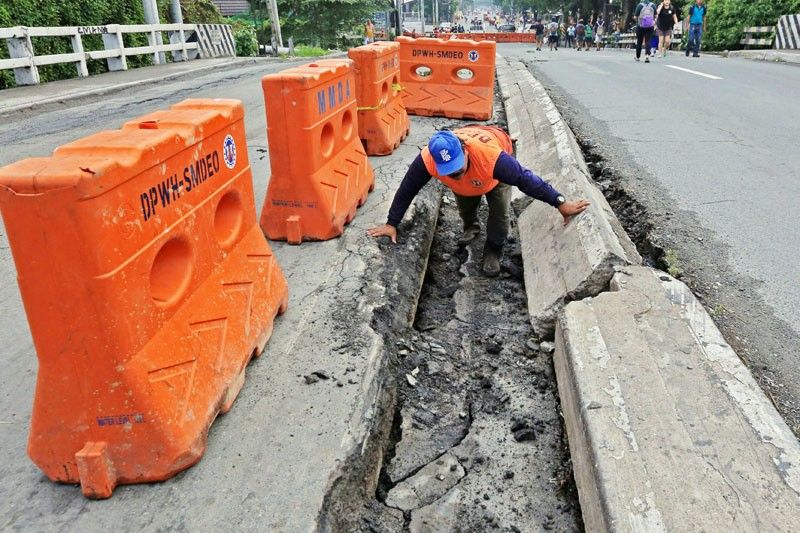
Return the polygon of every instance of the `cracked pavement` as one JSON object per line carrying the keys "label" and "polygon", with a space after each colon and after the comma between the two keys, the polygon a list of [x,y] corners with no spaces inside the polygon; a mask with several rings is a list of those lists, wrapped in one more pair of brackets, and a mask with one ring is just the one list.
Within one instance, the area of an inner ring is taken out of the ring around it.
{"label": "cracked pavement", "polygon": [[[36,371],[36,358],[15,279],[15,270],[4,231],[0,231],[0,339],[4,386],[0,394],[0,446],[6,453],[0,473],[0,529],[69,530],[81,531],[101,529],[114,521],[138,530],[189,530],[218,529],[296,531],[341,527],[353,514],[345,508],[358,491],[375,491],[368,481],[372,465],[380,464],[374,441],[379,439],[393,395],[386,393],[387,354],[384,347],[396,330],[410,326],[434,227],[441,190],[432,186],[419,195],[408,216],[414,227],[405,232],[398,245],[388,248],[365,234],[367,228],[385,221],[389,201],[410,160],[441,120],[413,119],[412,136],[390,157],[370,158],[378,177],[375,190],[339,239],[293,246],[278,242],[270,243],[291,287],[288,312],[276,319],[272,336],[263,355],[247,367],[247,379],[231,411],[217,419],[210,430],[207,450],[200,463],[162,483],[120,486],[109,501],[87,501],[76,486],[56,484],[46,480],[25,454]],[[102,129],[117,129],[126,121],[191,97],[221,97],[242,99],[257,211],[261,210],[270,174],[261,75],[287,67],[289,62],[250,64],[145,86],[103,97],[95,96],[8,115],[0,128],[0,166],[25,157],[49,155],[54,148]],[[37,140],[16,146],[14,140]]]}

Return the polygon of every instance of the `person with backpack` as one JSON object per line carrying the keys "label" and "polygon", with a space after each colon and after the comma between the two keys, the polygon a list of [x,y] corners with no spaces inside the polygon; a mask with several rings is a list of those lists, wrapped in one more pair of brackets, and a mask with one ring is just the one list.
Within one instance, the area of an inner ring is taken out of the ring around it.
{"label": "person with backpack", "polygon": [[585,30],[586,26],[583,19],[580,19],[577,24],[575,28],[576,46],[576,51],[581,51],[584,43],[585,37]]}
{"label": "person with backpack", "polygon": [[542,19],[537,19],[537,20],[533,27],[536,35],[536,40],[537,46],[536,50],[541,51],[542,49],[541,47],[543,39],[545,29],[544,25],[541,20]]}
{"label": "person with backpack", "polygon": [[595,29],[595,38],[596,50],[600,51],[601,47],[604,47],[606,30],[606,24],[605,20],[601,14],[596,22]]}
{"label": "person with backpack", "polygon": [[637,22],[636,35],[636,51],[635,60],[640,62],[643,41],[645,44],[646,52],[645,63],[649,63],[651,54],[651,42],[654,32],[656,12],[656,6],[652,1],[644,0],[637,5],[634,15]]}
{"label": "person with backpack", "polygon": [[694,5],[690,6],[689,11],[689,34],[685,54],[688,58],[691,49],[693,53],[693,57],[699,57],[700,47],[702,36],[706,28],[706,20],[707,8],[704,4],[704,0],[696,0]]}
{"label": "person with backpack", "polygon": [[566,46],[571,49],[574,45],[575,37],[575,25],[571,23],[567,29],[566,36]]}
{"label": "person with backpack", "polygon": [[670,47],[674,25],[678,23],[677,8],[671,4],[671,0],[664,0],[658,7],[656,15],[656,24],[659,41],[657,55],[660,55],[665,58]]}
{"label": "person with backpack", "polygon": [[550,51],[558,50],[558,23],[554,17],[548,25],[548,42]]}
{"label": "person with backpack", "polygon": [[585,34],[584,43],[586,51],[588,51],[592,48],[592,44],[594,39],[594,35],[592,23],[585,24]]}

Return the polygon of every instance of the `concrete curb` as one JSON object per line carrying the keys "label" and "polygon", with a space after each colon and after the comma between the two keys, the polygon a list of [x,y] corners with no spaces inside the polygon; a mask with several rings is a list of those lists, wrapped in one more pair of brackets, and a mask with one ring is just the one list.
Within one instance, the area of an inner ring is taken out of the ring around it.
{"label": "concrete curb", "polygon": [[625,267],[614,276],[609,293],[567,305],[558,318],[554,362],[586,531],[790,531],[800,518],[800,444],[731,347],[727,345],[707,312],[684,284],[660,272],[644,267]]}
{"label": "concrete curb", "polygon": [[[585,228],[575,223],[575,235],[561,234],[539,202],[531,204],[520,219],[526,287],[534,327],[557,313],[554,365],[586,531],[791,531],[800,518],[800,443],[686,285],[654,269],[638,266],[639,257],[605,201],[603,205],[613,218],[583,216]],[[550,178],[561,191],[586,195],[594,203],[599,192],[593,185],[574,138],[541,85],[530,81],[524,65],[500,61],[498,77],[520,160]],[[556,304],[543,313],[542,280],[555,285],[549,297],[563,291]],[[563,280],[574,280],[575,272],[589,274],[581,290],[572,290]],[[580,249],[575,241],[611,243],[608,249]],[[561,306],[587,289],[596,295]],[[582,259],[605,256],[603,263],[584,265]],[[581,267],[562,273],[568,260],[577,262]],[[615,256],[614,235],[623,253]]]}
{"label": "concrete curb", "polygon": [[800,64],[800,51],[791,51],[773,50],[770,49],[766,50],[739,50],[722,52],[721,57],[737,58],[741,58],[753,60],[792,64]]}
{"label": "concrete curb", "polygon": [[533,202],[519,217],[519,227],[525,271],[525,280],[531,322],[537,335],[545,337],[552,335],[557,314],[566,302],[598,294],[606,289],[617,265],[641,264],[641,258],[602,193],[593,183],[580,149],[574,136],[543,87],[521,62],[498,59],[497,71],[511,135],[516,138],[516,154],[521,163],[539,174],[569,199],[587,198],[593,206],[565,227],[558,212],[542,202]]}

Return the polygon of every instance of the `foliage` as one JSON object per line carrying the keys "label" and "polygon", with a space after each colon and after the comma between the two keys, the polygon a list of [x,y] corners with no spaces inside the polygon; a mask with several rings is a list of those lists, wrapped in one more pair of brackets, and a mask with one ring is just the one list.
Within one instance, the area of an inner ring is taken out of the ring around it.
{"label": "foliage", "polygon": [[297,43],[312,44],[335,49],[339,34],[352,32],[361,26],[374,12],[390,8],[390,2],[374,0],[278,0],[278,7],[281,20],[281,31],[285,40],[291,35]]}
{"label": "foliage", "polygon": [[[209,0],[180,0],[184,22],[188,24],[207,24],[224,23],[223,17],[217,7]],[[167,20],[166,13],[163,13],[162,19]]]}
{"label": "foliage", "polygon": [[303,45],[295,46],[295,55],[299,57],[317,57],[326,55],[328,52],[324,48]]}
{"label": "foliage", "polygon": [[[739,42],[743,35],[742,28],[749,26],[772,26],[776,24],[779,17],[786,14],[800,13],[800,0],[708,0],[707,30],[703,37],[703,48],[714,50],[734,49],[740,47]],[[688,4],[684,11],[689,13]]]}
{"label": "foliage", "polygon": [[[143,24],[143,10],[141,2],[125,0],[3,0],[0,6],[0,27],[17,26],[66,26],[120,24]],[[70,38],[39,38],[34,40],[34,45],[37,55],[72,53]],[[39,73],[42,81],[48,81],[76,77],[78,72],[74,65],[64,64],[39,67]],[[84,49],[90,50],[102,48],[102,38],[97,35],[83,38]],[[0,76],[0,89],[15,85],[12,71],[1,71]],[[96,60],[88,63],[89,72],[93,74],[106,71],[107,67],[105,61]],[[140,46],[147,46],[146,35],[131,35],[125,45]],[[128,58],[130,68],[151,63],[150,57],[138,56]],[[4,50],[6,46],[0,46]]]}
{"label": "foliage", "polygon": [[249,57],[258,55],[258,43],[255,37],[255,30],[251,27],[237,29],[233,34],[236,47],[236,56]]}

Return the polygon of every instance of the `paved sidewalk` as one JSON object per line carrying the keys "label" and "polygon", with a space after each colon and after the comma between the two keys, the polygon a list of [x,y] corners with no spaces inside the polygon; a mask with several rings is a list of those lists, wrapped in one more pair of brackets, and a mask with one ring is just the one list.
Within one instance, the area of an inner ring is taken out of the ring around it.
{"label": "paved sidewalk", "polygon": [[77,78],[46,83],[33,86],[22,86],[0,91],[0,115],[32,108],[38,106],[58,102],[64,102],[84,97],[115,92],[138,86],[157,83],[174,78],[241,65],[281,61],[274,58],[226,58],[203,59],[138,68],[124,71],[106,73],[85,78]]}

